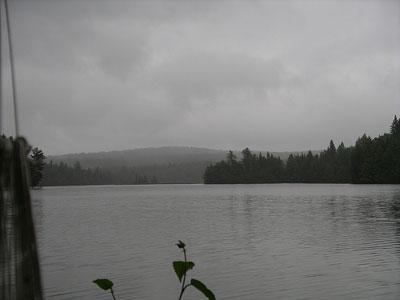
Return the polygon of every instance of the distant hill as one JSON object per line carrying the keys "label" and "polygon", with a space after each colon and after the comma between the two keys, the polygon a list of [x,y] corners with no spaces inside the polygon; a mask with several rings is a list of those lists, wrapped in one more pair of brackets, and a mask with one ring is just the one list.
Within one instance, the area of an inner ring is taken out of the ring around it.
{"label": "distant hill", "polygon": [[[47,160],[56,163],[63,162],[72,165],[76,162],[80,162],[81,166],[85,168],[101,167],[99,168],[120,167],[122,166],[131,167],[176,164],[206,162],[216,162],[226,158],[227,150],[218,150],[205,148],[189,147],[153,147],[149,148],[139,148],[130,150],[112,151],[102,152],[80,153],[65,154],[61,155],[48,156]],[[284,160],[286,160],[291,153],[295,154],[307,151],[295,151],[291,152],[268,152]],[[234,151],[235,155],[241,156],[241,151]],[[252,151],[258,153],[266,154],[267,151]],[[313,151],[314,154],[320,151]]]}
{"label": "distant hill", "polygon": [[[136,173],[139,174],[157,178],[157,183],[202,183],[205,169],[208,165],[222,160],[226,158],[227,150],[219,150],[203,148],[189,147],[159,147],[157,148],[141,148],[129,150],[87,153],[78,153],[50,156],[47,158],[47,162],[60,163],[62,162],[72,166],[78,161],[82,168],[98,168],[111,170],[115,172],[120,168],[133,168]],[[290,153],[302,153],[300,152],[270,152],[275,156],[279,157],[286,161]],[[241,157],[240,151],[235,151],[236,156]],[[256,153],[260,152],[265,155],[267,151],[252,151]]]}
{"label": "distant hill", "polygon": [[226,154],[226,151],[191,147],[160,147],[158,148],[141,148],[129,150],[86,153],[76,153],[53,156],[49,156],[48,159],[56,163],[59,162],[64,162],[71,165],[78,161],[83,168],[92,167],[98,167],[105,168],[126,166],[124,167],[137,167],[157,165],[163,165],[200,162],[209,162],[218,161],[225,158]]}

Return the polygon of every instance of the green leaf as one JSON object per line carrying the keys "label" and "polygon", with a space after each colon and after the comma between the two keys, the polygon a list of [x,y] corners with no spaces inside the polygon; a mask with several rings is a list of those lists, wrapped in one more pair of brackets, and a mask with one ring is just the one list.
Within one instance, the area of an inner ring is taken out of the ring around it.
{"label": "green leaf", "polygon": [[111,280],[107,279],[97,279],[93,281],[98,287],[104,290],[108,290],[112,288],[113,286],[113,282]]}
{"label": "green leaf", "polygon": [[191,279],[191,285],[192,285],[205,295],[209,300],[214,300],[216,299],[215,296],[212,291],[207,288],[203,283],[198,280],[194,279]]}
{"label": "green leaf", "polygon": [[177,244],[176,245],[177,247],[181,249],[185,248],[186,244],[185,246],[185,243],[180,240],[179,240]]}
{"label": "green leaf", "polygon": [[188,262],[182,261],[174,261],[173,263],[173,267],[176,274],[179,280],[180,281],[181,281],[183,276],[187,273],[188,270],[193,269],[194,265],[195,265],[193,262],[189,261]]}

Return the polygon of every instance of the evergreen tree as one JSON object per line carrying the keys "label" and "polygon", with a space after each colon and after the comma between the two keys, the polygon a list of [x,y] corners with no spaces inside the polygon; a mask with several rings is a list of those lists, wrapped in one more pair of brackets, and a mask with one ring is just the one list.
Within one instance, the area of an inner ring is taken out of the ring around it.
{"label": "evergreen tree", "polygon": [[397,119],[397,116],[395,115],[391,125],[391,128],[390,133],[395,136],[399,136],[400,134],[400,119]]}
{"label": "evergreen tree", "polygon": [[36,147],[32,149],[30,156],[29,164],[30,168],[30,172],[31,186],[35,187],[39,186],[42,180],[43,176],[43,170],[45,163],[45,158],[46,158],[42,150],[41,150]]}

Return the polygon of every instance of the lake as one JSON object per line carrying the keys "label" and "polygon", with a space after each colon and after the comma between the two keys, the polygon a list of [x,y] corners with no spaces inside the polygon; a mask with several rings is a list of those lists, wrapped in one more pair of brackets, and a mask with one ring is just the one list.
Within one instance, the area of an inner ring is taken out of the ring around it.
{"label": "lake", "polygon": [[[33,192],[33,203],[38,242],[40,251],[44,291],[47,299],[111,299],[110,295],[97,288],[92,282],[96,278],[111,278],[115,284],[115,293],[118,300],[177,299],[180,285],[172,268],[172,261],[182,257],[175,244],[180,238],[187,244],[189,258],[197,264],[190,273],[213,290],[218,299],[262,300],[267,299],[400,299],[400,185],[269,184],[261,185],[167,185],[52,187]],[[197,291],[188,289],[183,299],[204,299]]]}

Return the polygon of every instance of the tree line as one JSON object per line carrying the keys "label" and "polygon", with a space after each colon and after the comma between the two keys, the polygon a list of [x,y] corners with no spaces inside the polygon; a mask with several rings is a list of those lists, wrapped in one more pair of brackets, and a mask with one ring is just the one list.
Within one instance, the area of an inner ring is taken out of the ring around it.
{"label": "tree line", "polygon": [[314,154],[310,151],[306,154],[290,155],[286,162],[270,154],[265,155],[253,153],[247,148],[242,151],[242,157],[239,161],[232,151],[228,152],[226,160],[207,166],[203,177],[206,184],[264,183],[385,183],[396,184],[400,183],[400,120],[395,116],[390,128],[390,132],[374,138],[364,135],[356,140],[355,146],[345,147],[342,142],[337,148],[332,140],[327,148],[318,154]]}
{"label": "tree line", "polygon": [[122,167],[106,169],[97,167],[93,168],[82,168],[80,163],[78,162],[71,166],[63,162],[57,163],[50,162],[45,164],[43,170],[44,175],[41,184],[45,186],[82,185],[93,185],[124,184],[154,184],[158,183],[156,176],[149,176],[145,174],[138,174],[134,168],[130,167]]}

